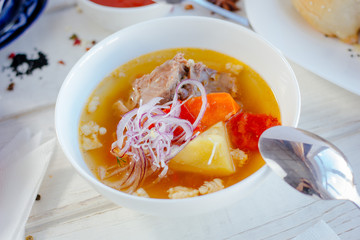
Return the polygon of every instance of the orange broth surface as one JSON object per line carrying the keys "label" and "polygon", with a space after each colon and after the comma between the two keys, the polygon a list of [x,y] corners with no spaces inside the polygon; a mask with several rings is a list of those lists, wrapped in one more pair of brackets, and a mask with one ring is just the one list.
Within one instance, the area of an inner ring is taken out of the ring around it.
{"label": "orange broth surface", "polygon": [[[88,166],[94,174],[99,178],[98,170],[99,166],[109,167],[117,164],[117,158],[110,153],[111,145],[116,139],[116,128],[120,118],[114,116],[112,107],[113,103],[120,99],[124,101],[128,99],[131,92],[131,84],[136,78],[149,73],[157,66],[174,57],[179,52],[183,52],[186,59],[192,59],[196,62],[201,62],[210,68],[222,72],[228,71],[225,67],[226,63],[230,63],[243,66],[244,68],[237,78],[237,84],[239,89],[238,94],[234,99],[243,106],[243,110],[254,113],[262,113],[272,115],[280,120],[280,111],[273,92],[259,74],[242,62],[232,57],[210,50],[194,48],[178,48],[162,50],[140,56],[119,67],[115,70],[99,84],[92,94],[90,99],[94,96],[100,96],[100,104],[94,113],[88,113],[85,106],[80,119],[80,126],[90,120],[95,121],[98,125],[107,129],[106,135],[99,135],[99,139],[103,146],[97,149],[86,151],[82,151],[84,158]],[[196,173],[177,172],[169,169],[171,173],[158,182],[154,183],[154,178],[146,179],[141,187],[153,198],[168,198],[167,190],[172,187],[179,186],[198,188],[206,181],[210,181],[218,176],[206,176]],[[236,167],[236,172],[230,176],[220,177],[224,182],[225,187],[231,186],[254,173],[265,164],[258,151],[247,152],[249,158],[246,164],[242,167]],[[111,178],[112,181],[116,181],[116,176]]]}

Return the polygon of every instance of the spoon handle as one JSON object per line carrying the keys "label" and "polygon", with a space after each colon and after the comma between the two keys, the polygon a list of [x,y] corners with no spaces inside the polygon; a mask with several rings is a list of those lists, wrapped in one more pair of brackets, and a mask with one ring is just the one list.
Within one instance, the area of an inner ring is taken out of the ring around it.
{"label": "spoon handle", "polygon": [[357,197],[353,199],[350,200],[360,209],[360,198],[357,194]]}
{"label": "spoon handle", "polygon": [[352,195],[353,196],[349,197],[350,202],[351,200],[360,210],[360,197],[358,192],[356,188],[356,186],[354,186],[354,192],[353,190]]}

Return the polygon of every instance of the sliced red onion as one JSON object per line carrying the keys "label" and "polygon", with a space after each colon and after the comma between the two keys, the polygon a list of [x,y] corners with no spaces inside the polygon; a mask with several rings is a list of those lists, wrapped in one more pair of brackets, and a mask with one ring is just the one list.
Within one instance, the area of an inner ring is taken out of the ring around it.
{"label": "sliced red onion", "polygon": [[[198,81],[189,79],[183,81],[177,86],[173,100],[163,105],[158,105],[162,98],[157,97],[143,105],[141,100],[139,108],[134,109],[125,114],[118,124],[116,133],[117,135],[117,141],[113,143],[111,152],[118,156],[123,157],[125,154],[129,156],[131,168],[127,168],[122,180],[120,188],[127,192],[132,192],[140,185],[147,173],[146,172],[149,165],[154,172],[162,168],[159,177],[165,176],[168,169],[167,162],[184,148],[193,138],[193,132],[205,113],[207,103],[206,92],[202,84]],[[179,118],[182,104],[178,100],[178,93],[180,88],[186,84],[190,84],[200,89],[202,104],[200,111],[193,124],[187,120]],[[180,128],[183,133],[179,136],[175,136],[174,131]],[[171,104],[171,110],[167,114],[162,110],[169,109]],[[113,151],[116,147],[120,151]]]}
{"label": "sliced red onion", "polygon": [[176,91],[176,93],[174,97],[173,104],[174,104],[176,98],[176,103],[179,104],[177,100],[178,96],[177,93],[178,91],[183,85],[188,84],[193,84],[197,87],[199,88],[201,95],[202,101],[202,105],[199,113],[196,119],[193,124],[193,128],[196,128],[200,121],[204,115],[206,109],[207,101],[206,92],[201,82],[195,80],[187,79],[188,80],[184,80],[177,86]]}

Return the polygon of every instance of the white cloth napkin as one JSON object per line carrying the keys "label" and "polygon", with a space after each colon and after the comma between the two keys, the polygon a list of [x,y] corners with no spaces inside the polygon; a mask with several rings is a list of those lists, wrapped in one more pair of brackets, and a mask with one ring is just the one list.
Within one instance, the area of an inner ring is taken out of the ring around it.
{"label": "white cloth napkin", "polygon": [[322,220],[321,221],[317,223],[302,233],[298,236],[293,239],[294,240],[317,240],[321,239],[332,240],[340,240],[340,239],[337,235],[330,227],[327,223]]}
{"label": "white cloth napkin", "polygon": [[55,137],[39,146],[41,138],[41,133],[35,135],[31,138],[29,130],[25,129],[20,131],[7,145],[0,150],[0,239],[24,239],[24,231],[25,225],[30,213],[33,204],[52,155],[56,142]]}

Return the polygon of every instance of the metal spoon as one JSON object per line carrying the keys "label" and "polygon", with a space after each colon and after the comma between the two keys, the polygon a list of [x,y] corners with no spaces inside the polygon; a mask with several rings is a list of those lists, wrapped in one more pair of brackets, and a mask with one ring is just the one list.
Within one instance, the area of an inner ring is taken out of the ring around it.
{"label": "metal spoon", "polygon": [[322,138],[314,134],[300,129],[283,126],[276,126],[265,131],[261,136],[259,142],[259,149],[262,156],[270,168],[290,185],[302,193],[327,200],[336,199],[350,200],[360,209],[360,197],[354,184],[352,170],[344,154],[334,145]]}
{"label": "metal spoon", "polygon": [[[189,0],[196,3],[220,15],[227,18],[232,20],[246,27],[251,28],[249,21],[246,18],[234,13],[220,7],[207,1],[208,0]],[[155,2],[165,2],[169,4],[177,4],[182,2],[184,0],[155,0]]]}

